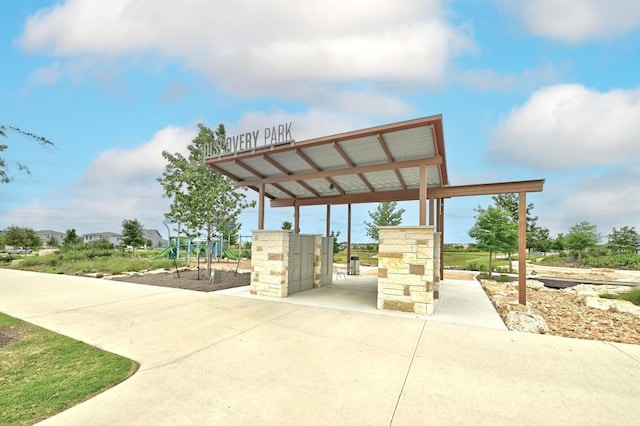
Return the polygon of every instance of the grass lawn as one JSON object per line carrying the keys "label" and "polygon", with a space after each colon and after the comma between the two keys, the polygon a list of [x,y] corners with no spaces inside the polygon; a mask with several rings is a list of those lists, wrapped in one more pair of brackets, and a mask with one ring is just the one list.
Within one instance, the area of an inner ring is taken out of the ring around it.
{"label": "grass lawn", "polygon": [[[478,270],[483,266],[484,270],[488,269],[489,257],[489,252],[461,252],[451,251],[453,252],[444,251],[444,268],[461,268]],[[501,267],[508,268],[508,260],[504,259],[497,259],[494,257],[492,264],[492,268]],[[513,260],[517,260],[517,255],[513,255]]]}
{"label": "grass lawn", "polygon": [[132,375],[139,367],[134,361],[103,351],[91,346],[0,313],[0,425],[30,425],[63,411],[121,382]]}

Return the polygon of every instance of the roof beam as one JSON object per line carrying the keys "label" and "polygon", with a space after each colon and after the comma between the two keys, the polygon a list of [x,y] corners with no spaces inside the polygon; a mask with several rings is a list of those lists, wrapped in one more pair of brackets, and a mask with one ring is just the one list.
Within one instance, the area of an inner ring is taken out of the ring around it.
{"label": "roof beam", "polygon": [[[265,176],[251,168],[251,167],[236,159],[235,162],[236,165],[244,169],[258,178],[264,178]],[[281,186],[276,184],[273,185],[273,186],[290,197],[295,197],[295,195]],[[259,191],[259,188],[254,187],[254,190]]]}
{"label": "roof beam", "polygon": [[[353,194],[342,196],[334,196],[288,199],[275,199],[271,201],[271,207],[289,207],[295,204],[300,206],[326,204],[332,205],[400,201],[411,201],[419,199],[419,189],[402,191],[386,191],[382,192]],[[437,199],[467,196],[491,195],[526,192],[539,192],[543,191],[544,180],[536,180],[483,184],[443,187],[436,187],[428,188],[427,199]]]}
{"label": "roof beam", "polygon": [[[288,171],[277,162],[265,154],[262,158],[282,173],[288,176],[292,176],[290,172]],[[300,180],[296,179],[289,179],[285,181],[294,181],[300,185],[316,197],[320,194],[304,182]],[[235,187],[244,186],[242,185],[238,185],[238,182],[236,182]],[[254,185],[246,185],[249,186],[256,186]],[[271,182],[265,182],[266,184]]]}
{"label": "roof beam", "polygon": [[[330,170],[326,170],[318,172],[290,175],[285,171],[288,175],[262,179],[238,181],[235,185],[238,187],[245,186],[255,186],[261,184],[271,184],[292,181],[299,181],[309,179],[315,179],[336,176],[352,175],[355,174],[416,167],[442,164],[442,157],[437,156],[430,158],[404,161],[400,162],[379,164],[349,168]],[[275,165],[275,161],[272,160],[272,165]]]}
{"label": "roof beam", "polygon": [[[356,166],[347,155],[337,142],[333,142],[332,145],[339,154],[343,159],[348,166],[352,168],[356,168]],[[376,192],[372,186],[366,177],[361,173],[356,174],[361,181],[371,192]]]}
{"label": "roof beam", "polygon": [[[380,145],[386,156],[389,163],[393,163],[394,160],[388,147],[381,133],[377,134],[377,139]],[[399,182],[403,189],[406,190],[407,188],[406,184],[399,170],[395,169],[394,171]]]}
{"label": "roof beam", "polygon": [[[321,172],[323,170],[313,162],[305,153],[300,150],[296,150],[295,153],[312,168],[317,172]],[[326,179],[331,186],[337,190],[340,194],[344,195],[345,191],[335,181],[329,177],[326,177]]]}

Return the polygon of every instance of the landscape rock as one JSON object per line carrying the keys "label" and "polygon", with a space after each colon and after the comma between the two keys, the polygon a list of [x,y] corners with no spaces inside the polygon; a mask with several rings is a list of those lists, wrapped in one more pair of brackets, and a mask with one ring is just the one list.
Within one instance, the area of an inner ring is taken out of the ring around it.
{"label": "landscape rock", "polygon": [[529,312],[521,312],[516,310],[512,310],[507,313],[505,321],[505,324],[509,330],[513,330],[530,333],[543,334],[549,333],[549,329],[544,318],[542,316]]}
{"label": "landscape rock", "polygon": [[618,300],[614,302],[615,307],[606,311],[587,306],[585,302],[585,296],[578,296],[579,291],[587,292],[592,291],[597,293],[592,286],[586,286],[563,289],[541,288],[537,289],[527,288],[527,306],[519,305],[518,288],[510,283],[503,283],[491,280],[481,280],[482,287],[506,325],[508,313],[513,311],[524,312],[530,312],[543,317],[549,330],[548,334],[567,337],[624,343],[640,345],[640,318],[634,313],[624,311],[628,305],[630,311],[640,311],[640,307]]}
{"label": "landscape rock", "polygon": [[592,308],[599,309],[604,311],[608,311],[613,309],[619,312],[623,312],[630,313],[640,318],[640,306],[637,306],[630,302],[625,300],[609,299],[597,297],[586,297],[585,302],[586,306]]}
{"label": "landscape rock", "polygon": [[544,283],[540,281],[536,280],[528,279],[527,281],[526,279],[526,284],[527,288],[538,289],[542,288],[544,287]]}

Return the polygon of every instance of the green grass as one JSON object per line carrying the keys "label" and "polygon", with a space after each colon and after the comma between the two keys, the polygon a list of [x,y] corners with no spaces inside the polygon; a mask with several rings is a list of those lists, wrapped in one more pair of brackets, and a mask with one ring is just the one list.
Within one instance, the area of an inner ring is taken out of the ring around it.
{"label": "green grass", "polygon": [[599,297],[605,298],[612,299],[620,299],[629,301],[636,305],[640,306],[640,287],[634,287],[628,292],[617,294],[603,294]]}
{"label": "green grass", "polygon": [[[474,270],[487,271],[489,262],[489,252],[457,252],[459,251],[450,252],[444,251],[444,268],[460,268]],[[496,259],[495,256],[492,262],[492,266],[495,270],[499,269],[508,271],[509,262],[505,259]],[[513,256],[513,260],[517,260],[517,256]]]}
{"label": "green grass", "polygon": [[[26,258],[22,261],[18,267],[19,269],[58,274],[92,273],[119,274],[124,272],[157,269],[165,269],[169,270],[175,267],[174,261],[169,259],[132,258],[128,256],[117,256],[73,259],[69,261],[62,256],[55,254],[44,256],[34,256]],[[178,261],[178,266],[183,266],[187,264],[182,261]]]}
{"label": "green grass", "polygon": [[63,411],[121,382],[130,376],[137,370],[138,366],[134,361],[103,351],[86,344],[35,326],[4,314],[0,313],[0,333],[12,337],[14,341],[0,348],[0,425],[30,425]]}
{"label": "green grass", "polygon": [[[360,262],[361,265],[378,266],[378,251],[370,251],[358,249],[351,249],[351,256],[359,256]],[[346,264],[348,263],[346,251],[340,251],[334,255],[334,263],[342,264]]]}

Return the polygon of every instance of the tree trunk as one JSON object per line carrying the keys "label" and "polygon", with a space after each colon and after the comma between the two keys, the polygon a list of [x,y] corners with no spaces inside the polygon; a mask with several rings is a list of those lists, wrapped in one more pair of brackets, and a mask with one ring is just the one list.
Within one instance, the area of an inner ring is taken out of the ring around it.
{"label": "tree trunk", "polygon": [[206,253],[207,273],[207,279],[209,280],[211,279],[212,271],[211,272],[212,266],[211,245],[211,239],[210,235],[207,236],[206,249]]}
{"label": "tree trunk", "polygon": [[491,277],[492,275],[492,257],[493,253],[491,250],[489,253],[488,274],[488,276]]}

